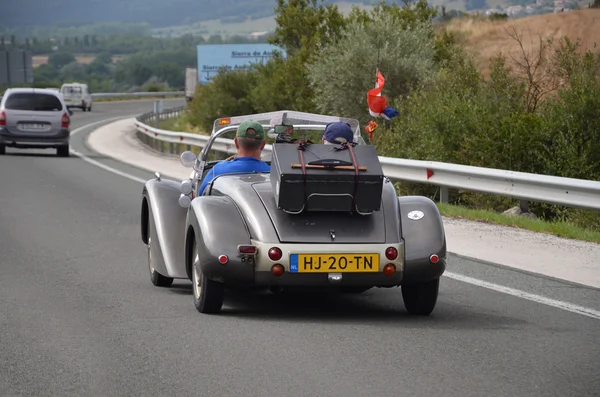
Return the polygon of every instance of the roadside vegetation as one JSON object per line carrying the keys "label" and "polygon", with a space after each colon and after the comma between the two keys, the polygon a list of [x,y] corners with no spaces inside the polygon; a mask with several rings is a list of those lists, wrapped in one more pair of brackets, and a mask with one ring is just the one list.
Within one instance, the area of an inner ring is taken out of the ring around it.
{"label": "roadside vegetation", "polygon": [[[197,68],[197,45],[205,43],[233,43],[264,42],[266,38],[249,39],[241,36],[233,36],[225,40],[220,36],[207,37],[187,35],[174,38],[159,38],[138,33],[120,33],[102,36],[98,35],[69,36],[50,38],[29,37],[18,39],[14,35],[6,37],[0,35],[0,50],[21,49],[31,51],[33,55],[34,77],[34,87],[45,88],[59,88],[64,82],[78,82],[88,84],[92,92],[183,91],[185,84],[185,67]],[[0,87],[1,93],[9,86]]]}
{"label": "roadside vegetation", "polygon": [[[317,0],[278,0],[276,12],[277,28],[270,42],[285,49],[288,57],[277,56],[267,63],[244,71],[222,71],[210,84],[198,87],[186,117],[190,125],[209,131],[215,118],[251,113],[290,109],[358,118],[363,126],[371,120],[366,103],[366,92],[375,84],[375,72],[378,66],[386,79],[384,91],[392,105],[401,115],[389,122],[380,120],[373,141],[382,156],[437,161],[600,181],[600,52],[588,44],[584,50],[578,37],[543,38],[508,26],[497,25],[498,34],[506,35],[514,45],[514,51],[494,54],[488,61],[488,74],[484,76],[475,61],[475,57],[450,27],[434,26],[432,19],[439,11],[421,0],[404,7],[380,4],[369,11],[356,8],[346,17],[332,4],[320,4]],[[531,203],[529,208],[539,219],[553,224],[553,233],[584,236],[600,230],[600,213],[538,203]],[[465,209],[490,211],[497,214],[518,205],[517,200],[451,189],[449,203]],[[436,187],[403,183],[399,189],[401,194],[419,194],[434,198]],[[513,219],[486,215],[487,220],[507,224],[500,219]],[[522,227],[540,224],[521,217]],[[566,232],[571,227],[579,228],[580,233]],[[583,10],[571,12],[594,12],[598,10]]]}

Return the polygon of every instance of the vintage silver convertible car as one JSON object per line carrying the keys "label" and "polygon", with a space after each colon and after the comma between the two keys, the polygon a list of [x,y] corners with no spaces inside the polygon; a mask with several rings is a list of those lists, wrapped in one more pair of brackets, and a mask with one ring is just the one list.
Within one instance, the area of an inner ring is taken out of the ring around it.
{"label": "vintage silver convertible car", "polygon": [[[288,287],[327,287],[357,294],[374,287],[384,288],[401,287],[405,307],[410,314],[429,315],[436,305],[440,278],[445,270],[447,258],[445,233],[441,215],[432,200],[418,196],[398,196],[392,182],[382,175],[381,209],[366,215],[344,212],[311,212],[289,213],[278,208],[270,173],[231,174],[218,176],[208,185],[202,196],[197,196],[203,177],[218,161],[207,161],[212,148],[235,153],[235,147],[222,137],[228,134],[233,137],[238,125],[245,120],[259,121],[268,130],[283,126],[292,126],[295,134],[322,134],[328,122],[341,121],[349,123],[353,129],[358,146],[365,145],[358,120],[290,111],[216,119],[210,139],[198,156],[189,151],[181,154],[182,165],[193,169],[189,178],[179,182],[161,178],[159,173],[144,185],[141,207],[141,238],[147,246],[148,263],[152,284],[168,288],[176,278],[192,280],[195,306],[200,313],[217,313],[222,310],[225,289],[269,289],[277,292]],[[263,156],[270,156],[273,147],[290,143],[277,143],[265,148]],[[320,141],[312,140],[324,148]]]}

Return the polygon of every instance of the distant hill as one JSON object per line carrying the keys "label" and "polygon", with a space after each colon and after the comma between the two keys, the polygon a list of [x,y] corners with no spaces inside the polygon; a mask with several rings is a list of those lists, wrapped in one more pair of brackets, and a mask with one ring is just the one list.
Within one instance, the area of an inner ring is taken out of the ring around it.
{"label": "distant hill", "polygon": [[[10,0],[2,2],[0,13],[0,25],[10,28],[14,28],[26,26],[48,26],[60,24],[66,27],[70,24],[78,25],[82,24],[115,22],[130,23],[148,22],[152,27],[161,27],[192,24],[202,21],[220,19],[224,22],[240,22],[248,18],[255,19],[273,15],[276,1],[274,0],[113,0]],[[345,0],[345,2],[371,4],[371,0]],[[388,1],[388,3],[402,4],[401,0]],[[327,0],[326,3],[336,3],[336,0]]]}

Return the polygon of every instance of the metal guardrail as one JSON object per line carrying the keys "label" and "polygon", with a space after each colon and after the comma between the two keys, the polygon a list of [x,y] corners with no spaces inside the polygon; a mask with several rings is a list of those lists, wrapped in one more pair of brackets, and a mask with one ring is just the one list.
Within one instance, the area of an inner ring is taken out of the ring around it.
{"label": "metal guardrail", "polygon": [[[169,91],[167,92],[143,92],[121,93],[92,93],[91,95],[92,99],[120,98],[129,98],[133,99],[140,98],[160,98],[177,97],[181,97],[185,96],[185,91]],[[0,100],[2,99],[3,93],[0,93]]]}
{"label": "metal guardrail", "polygon": [[[532,201],[591,210],[600,210],[600,181],[585,180],[479,167],[437,162],[384,157],[379,157],[385,175],[391,179],[396,180],[434,185],[440,187],[440,202],[447,202],[449,188],[509,197],[521,201],[521,207],[527,207],[527,202]],[[165,153],[178,154],[193,147],[203,147],[210,137],[205,135],[169,131],[148,125],[147,123],[180,115],[184,111],[185,106],[166,110],[157,116],[152,112],[146,113],[137,117],[135,122],[139,138],[155,149]],[[235,145],[231,139],[219,138],[213,145],[212,150],[230,155],[236,153]],[[272,145],[266,145],[264,151],[268,153],[272,151]],[[168,149],[163,145],[168,142]]]}
{"label": "metal guardrail", "polygon": [[166,92],[144,92],[122,93],[95,93],[91,94],[93,99],[116,98],[140,98],[151,97],[149,98],[159,97],[163,98],[170,97],[183,97],[186,93],[183,91],[170,91]]}

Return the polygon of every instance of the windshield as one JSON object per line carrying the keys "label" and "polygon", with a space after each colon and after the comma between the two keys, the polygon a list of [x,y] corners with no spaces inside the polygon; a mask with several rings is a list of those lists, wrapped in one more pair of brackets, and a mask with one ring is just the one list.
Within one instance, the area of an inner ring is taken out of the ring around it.
{"label": "windshield", "polygon": [[62,88],[62,92],[64,93],[71,94],[81,94],[82,92],[82,88],[78,86],[67,86]]}
{"label": "windshield", "polygon": [[38,93],[14,93],[9,96],[6,101],[5,106],[6,109],[14,110],[33,111],[59,111],[63,110],[61,102],[56,96],[50,94]]}
{"label": "windshield", "polygon": [[[225,127],[238,125],[245,120],[251,120],[261,122],[267,131],[276,126],[274,125],[291,125],[295,126],[302,125],[316,125],[314,130],[303,128],[301,131],[295,130],[292,137],[296,138],[309,139],[313,141],[319,140],[323,133],[325,125],[331,122],[342,121],[348,123],[351,127],[354,133],[354,140],[360,144],[366,144],[363,136],[362,136],[359,122],[355,119],[340,117],[284,110],[280,111],[259,114],[239,116],[218,119],[214,122],[212,134],[214,134]],[[230,134],[234,135],[233,130]]]}

